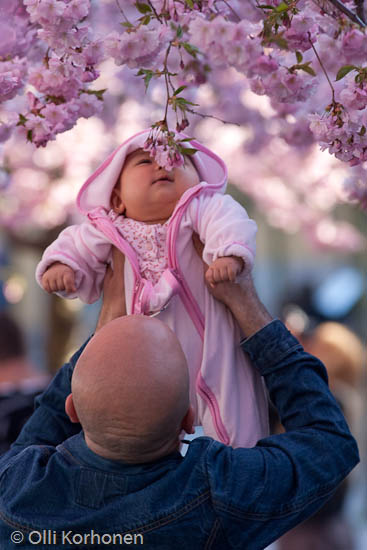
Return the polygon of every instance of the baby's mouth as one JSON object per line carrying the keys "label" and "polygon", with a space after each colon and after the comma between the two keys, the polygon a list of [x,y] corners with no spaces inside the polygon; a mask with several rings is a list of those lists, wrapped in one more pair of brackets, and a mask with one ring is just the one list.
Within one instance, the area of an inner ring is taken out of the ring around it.
{"label": "baby's mouth", "polygon": [[167,176],[162,176],[160,177],[155,179],[152,183],[154,184],[158,182],[173,182],[173,179]]}

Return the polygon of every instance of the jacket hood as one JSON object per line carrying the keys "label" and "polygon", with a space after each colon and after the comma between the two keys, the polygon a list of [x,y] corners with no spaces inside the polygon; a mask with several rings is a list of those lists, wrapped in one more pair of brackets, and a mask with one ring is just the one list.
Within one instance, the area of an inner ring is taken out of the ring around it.
{"label": "jacket hood", "polygon": [[[152,129],[146,129],[134,135],[125,141],[110,154],[107,158],[87,180],[83,185],[78,194],[77,199],[77,205],[80,211],[84,214],[98,207],[103,207],[108,210],[110,209],[110,199],[112,192],[125,161],[126,156],[139,148],[142,148],[151,130]],[[220,192],[224,193],[227,182],[227,168],[222,159],[209,149],[194,139],[189,142],[191,146],[198,150],[195,154],[191,157],[199,174],[201,182],[204,182],[214,190]],[[182,138],[186,138],[185,134],[176,134]]]}

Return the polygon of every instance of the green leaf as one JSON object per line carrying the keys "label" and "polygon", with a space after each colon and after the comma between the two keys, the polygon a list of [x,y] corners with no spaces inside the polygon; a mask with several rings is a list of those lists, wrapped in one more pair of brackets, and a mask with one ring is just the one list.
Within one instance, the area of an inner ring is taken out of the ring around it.
{"label": "green leaf", "polygon": [[176,30],[177,38],[181,38],[183,35],[183,30],[181,26],[179,24]]}
{"label": "green leaf", "polygon": [[139,12],[143,14],[146,14],[152,11],[151,7],[147,4],[142,3],[140,2],[136,2],[135,5]]}
{"label": "green leaf", "polygon": [[275,43],[279,48],[284,49],[288,49],[288,43],[286,39],[279,35],[271,35],[273,36],[269,37],[269,42]]}
{"label": "green leaf", "polygon": [[303,57],[301,53],[302,52],[296,51],[296,57],[297,61],[299,64],[302,63]]}
{"label": "green leaf", "polygon": [[286,11],[290,8],[289,7],[285,2],[281,2],[275,9],[275,10],[277,13],[281,13]]}
{"label": "green leaf", "polygon": [[197,47],[190,44],[191,43],[183,42],[182,45],[187,52],[194,57],[196,57],[196,56],[199,51]]}
{"label": "green leaf", "polygon": [[19,114],[19,120],[17,124],[15,125],[18,126],[22,126],[20,125],[24,126],[28,119],[23,115],[21,114]]}
{"label": "green leaf", "polygon": [[185,0],[185,2],[192,10],[194,7],[194,5],[192,0]]}
{"label": "green leaf", "polygon": [[144,17],[140,18],[140,21],[142,25],[147,25],[149,24],[151,20],[151,16],[149,15],[145,15]]}
{"label": "green leaf", "polygon": [[154,75],[153,71],[146,69],[139,69],[138,73],[136,73],[136,76],[143,76],[144,74],[144,81],[146,89],[145,91],[147,91],[150,81]]}
{"label": "green leaf", "polygon": [[176,90],[175,91],[173,95],[175,96],[182,92],[185,88],[188,88],[186,87],[188,86],[184,85],[180,87]]}
{"label": "green leaf", "polygon": [[313,68],[307,63],[306,64],[300,65],[297,68],[300,70],[302,70],[307,73],[311,75],[312,76],[316,76],[316,74]]}
{"label": "green leaf", "polygon": [[198,104],[196,104],[187,100],[184,98],[177,98],[176,96],[176,103],[180,106],[187,105],[198,106]]}
{"label": "green leaf", "polygon": [[124,27],[131,28],[135,27],[134,26],[133,24],[127,21],[123,22],[121,22],[120,25]]}
{"label": "green leaf", "polygon": [[27,133],[27,141],[32,142],[33,140],[33,135],[32,130],[28,130]]}
{"label": "green leaf", "polygon": [[[198,150],[194,148],[188,148],[180,147],[180,152],[185,155],[189,155],[191,156],[195,154]],[[190,139],[192,139],[191,137]]]}
{"label": "green leaf", "polygon": [[84,93],[86,93],[90,95],[95,95],[98,99],[102,101],[103,99],[103,95],[106,91],[108,89],[93,90],[87,89],[89,90],[84,90]]}
{"label": "green leaf", "polygon": [[353,70],[357,70],[357,67],[353,65],[346,65],[342,67],[341,67],[338,72],[336,76],[336,81],[337,81],[343,78],[350,72]]}

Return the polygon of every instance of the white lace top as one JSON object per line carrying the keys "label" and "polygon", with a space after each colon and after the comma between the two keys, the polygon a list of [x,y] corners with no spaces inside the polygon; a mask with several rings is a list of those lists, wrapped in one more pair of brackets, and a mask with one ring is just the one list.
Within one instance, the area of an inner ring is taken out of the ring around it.
{"label": "white lace top", "polygon": [[156,284],[167,266],[166,245],[166,241],[168,225],[168,220],[163,224],[148,224],[144,222],[134,220],[120,215],[111,210],[109,216],[119,230],[121,234],[132,247],[137,254],[140,272],[144,278],[152,282],[152,284]]}

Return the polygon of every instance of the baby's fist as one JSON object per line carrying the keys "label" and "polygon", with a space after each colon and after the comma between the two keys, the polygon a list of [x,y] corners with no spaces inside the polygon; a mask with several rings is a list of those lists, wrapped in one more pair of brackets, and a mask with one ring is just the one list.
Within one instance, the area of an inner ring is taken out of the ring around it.
{"label": "baby's fist", "polygon": [[242,259],[234,256],[230,256],[226,257],[222,257],[218,258],[211,264],[206,272],[205,276],[208,283],[213,287],[218,283],[227,281],[231,282],[235,282],[237,276],[242,270],[244,266],[244,263]]}
{"label": "baby's fist", "polygon": [[41,283],[44,289],[49,293],[55,292],[66,291],[67,293],[76,292],[75,279],[74,271],[68,266],[60,262],[55,262],[46,270],[41,279]]}

